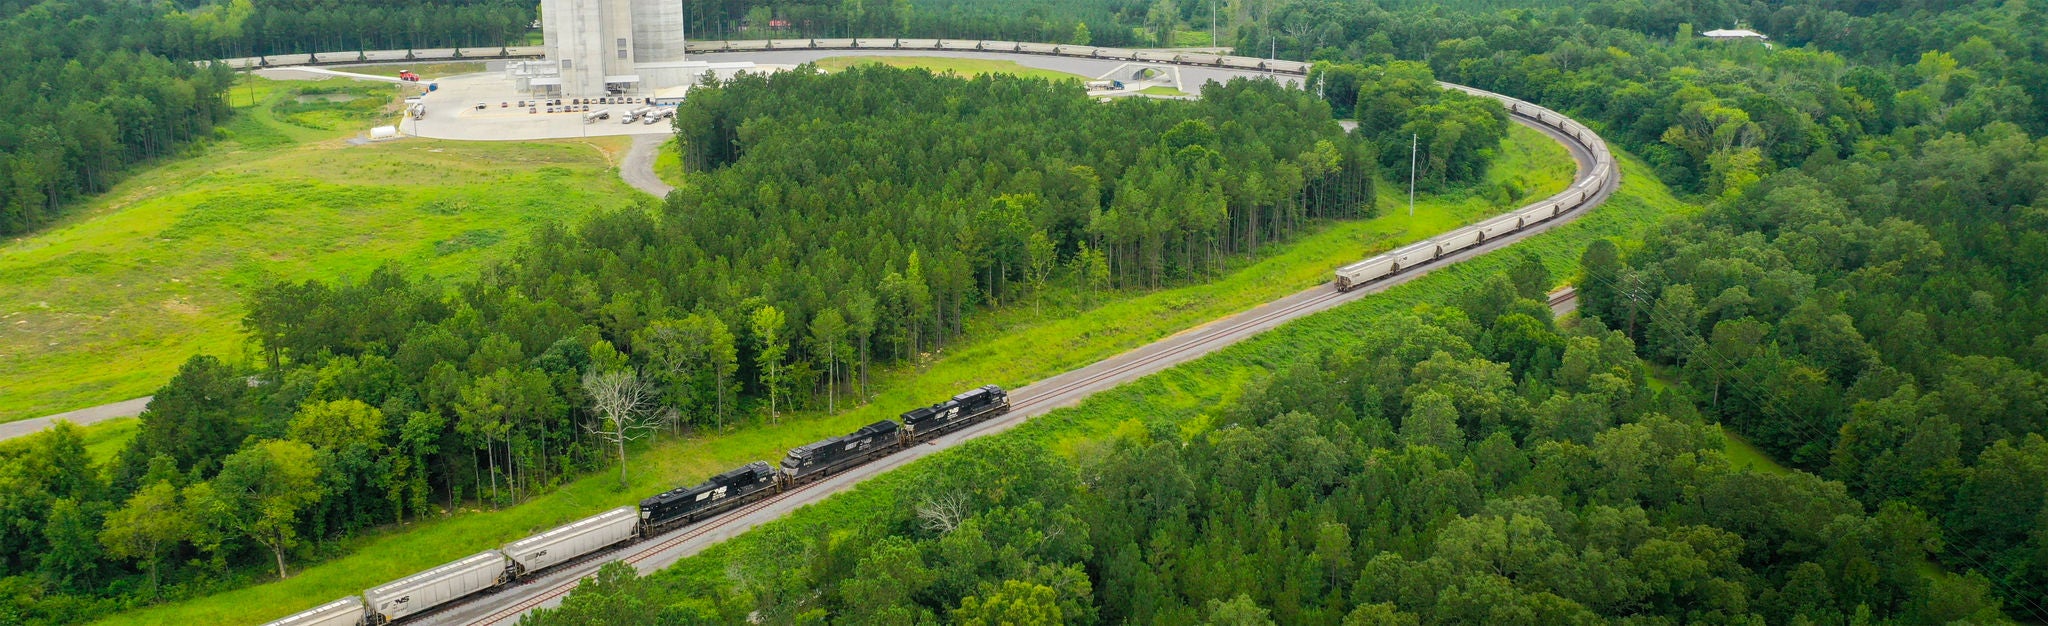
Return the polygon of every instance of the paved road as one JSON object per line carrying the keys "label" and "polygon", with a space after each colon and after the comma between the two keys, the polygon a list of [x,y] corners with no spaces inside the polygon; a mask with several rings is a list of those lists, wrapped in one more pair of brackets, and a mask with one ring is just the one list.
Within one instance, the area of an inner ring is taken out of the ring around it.
{"label": "paved road", "polygon": [[68,421],[81,426],[89,425],[110,419],[133,417],[140,414],[152,397],[143,397],[135,399],[36,418],[4,423],[0,423],[0,441],[34,433],[50,427],[57,421]]}
{"label": "paved road", "polygon": [[654,164],[660,147],[672,135],[643,135],[635,136],[631,147],[620,164],[620,175],[629,185],[660,198],[665,198],[674,188],[661,180],[654,170]]}
{"label": "paved road", "polygon": [[275,80],[295,80],[333,78],[342,78],[367,81],[384,82],[405,85],[419,84],[403,80],[394,76],[385,76],[342,71],[312,66],[296,66],[292,67],[276,68],[254,70],[258,75]]}
{"label": "paved road", "polygon": [[[624,559],[643,573],[654,571],[859,483],[971,439],[1002,432],[1055,409],[1075,405],[1090,395],[1222,349],[1287,322],[1348,303],[1417,278],[1429,272],[1502,247],[1573,220],[1605,201],[1619,184],[1619,176],[1613,176],[1587,206],[1517,232],[1444,257],[1436,261],[1345,293],[1321,285],[1072,371],[1012,391],[1013,410],[1006,415],[877,460],[828,479],[638,543],[601,558],[591,560],[434,614],[418,623],[435,625],[514,624],[527,610],[554,606],[584,577],[609,560]],[[1543,131],[1567,146],[1578,163],[1581,179],[1592,174],[1593,157],[1585,148],[1557,132],[1518,116],[1516,121]]]}

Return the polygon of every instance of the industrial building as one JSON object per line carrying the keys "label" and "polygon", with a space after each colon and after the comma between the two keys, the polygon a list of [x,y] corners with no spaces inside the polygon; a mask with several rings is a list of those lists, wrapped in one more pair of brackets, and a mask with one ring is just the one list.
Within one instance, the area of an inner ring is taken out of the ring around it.
{"label": "industrial building", "polygon": [[685,57],[685,28],[682,0],[541,0],[544,60],[508,63],[507,72],[522,92],[543,97],[589,98],[612,96],[648,96],[694,83],[708,71],[724,76],[753,67],[753,63],[709,63],[688,61]]}

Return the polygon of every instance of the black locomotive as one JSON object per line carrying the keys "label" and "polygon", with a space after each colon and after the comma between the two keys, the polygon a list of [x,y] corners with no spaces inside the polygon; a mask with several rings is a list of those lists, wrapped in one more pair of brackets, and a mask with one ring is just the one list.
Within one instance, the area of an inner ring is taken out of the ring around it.
{"label": "black locomotive", "polygon": [[778,480],[776,471],[766,462],[757,461],[712,477],[700,485],[673,489],[645,499],[640,504],[643,532],[660,529],[674,524],[690,522],[725,511],[761,496],[772,494],[777,490]]}
{"label": "black locomotive", "polygon": [[906,431],[906,440],[912,443],[921,442],[958,428],[1008,411],[1010,404],[1006,393],[1000,386],[987,385],[957,395],[947,401],[907,412],[900,416]]}
{"label": "black locomotive", "polygon": [[895,421],[883,420],[863,427],[853,433],[797,447],[789,451],[780,465],[785,487],[808,483],[845,468],[862,463],[874,457],[892,452],[901,446],[900,427]]}

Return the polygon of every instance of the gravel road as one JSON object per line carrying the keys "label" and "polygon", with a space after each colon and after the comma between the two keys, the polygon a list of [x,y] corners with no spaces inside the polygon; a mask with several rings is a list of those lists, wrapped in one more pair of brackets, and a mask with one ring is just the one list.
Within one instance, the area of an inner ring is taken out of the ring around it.
{"label": "gravel road", "polygon": [[670,135],[636,135],[631,146],[620,166],[620,173],[623,180],[632,186],[653,195],[658,198],[665,198],[674,188],[661,180],[654,170],[654,164],[661,145],[669,139]]}
{"label": "gravel road", "polygon": [[81,426],[85,426],[111,419],[133,417],[140,414],[153,397],[143,397],[115,403],[92,407],[31,419],[0,423],[0,440],[10,439],[40,431],[51,426],[57,421],[68,421]]}

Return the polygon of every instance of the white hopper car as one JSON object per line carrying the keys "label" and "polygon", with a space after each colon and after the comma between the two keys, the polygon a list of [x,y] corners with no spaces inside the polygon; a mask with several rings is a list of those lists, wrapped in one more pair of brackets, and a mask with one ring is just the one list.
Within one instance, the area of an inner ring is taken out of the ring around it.
{"label": "white hopper car", "polygon": [[271,622],[265,626],[377,626],[435,609],[486,590],[529,577],[550,568],[628,541],[638,536],[640,517],[636,506],[625,506],[446,564],[365,591],[361,596],[350,596]]}
{"label": "white hopper car", "polygon": [[1402,248],[1339,268],[1335,273],[1333,284],[1338,291],[1348,291],[1442,257],[1521,230],[1582,206],[1595,197],[1614,175],[1611,154],[1599,136],[1578,122],[1549,110],[1526,102],[1471,88],[1446,84],[1446,88],[1455,89],[1478,96],[1499,99],[1514,114],[1535,121],[1579,142],[1593,155],[1593,162],[1572,185],[1562,192],[1509,214],[1408,245]]}

